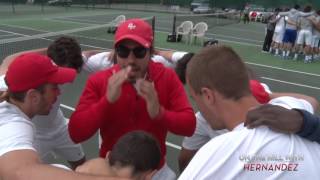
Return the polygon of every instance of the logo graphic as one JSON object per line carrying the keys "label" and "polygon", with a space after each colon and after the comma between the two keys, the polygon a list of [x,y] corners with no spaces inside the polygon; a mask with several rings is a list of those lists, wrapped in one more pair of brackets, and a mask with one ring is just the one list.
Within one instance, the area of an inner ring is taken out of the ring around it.
{"label": "logo graphic", "polygon": [[134,23],[129,23],[128,25],[128,29],[132,30],[136,28],[136,25],[132,24]]}

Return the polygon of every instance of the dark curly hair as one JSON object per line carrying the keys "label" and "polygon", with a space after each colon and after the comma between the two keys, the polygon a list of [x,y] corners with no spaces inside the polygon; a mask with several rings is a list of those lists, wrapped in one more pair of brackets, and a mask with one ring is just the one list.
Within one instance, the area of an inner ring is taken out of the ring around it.
{"label": "dark curly hair", "polygon": [[154,170],[158,168],[160,163],[161,155],[161,151],[157,140],[150,134],[146,132],[139,130],[135,130],[137,131],[132,131],[127,133],[118,139],[117,143],[113,146],[112,150],[109,155],[109,162],[112,167],[117,165],[121,167],[132,166],[133,170],[132,175],[134,176],[146,171],[150,170]]}
{"label": "dark curly hair", "polygon": [[188,53],[184,55],[177,63],[176,68],[175,66],[175,71],[179,78],[182,83],[185,84],[186,82],[185,76],[186,72],[187,65],[188,63],[194,55],[194,53]]}
{"label": "dark curly hair", "polygon": [[59,66],[69,67],[75,69],[79,72],[81,71],[82,66],[84,62],[83,61],[81,48],[78,42],[73,38],[66,36],[62,36],[57,39],[52,43],[49,46],[47,50],[47,55]]}

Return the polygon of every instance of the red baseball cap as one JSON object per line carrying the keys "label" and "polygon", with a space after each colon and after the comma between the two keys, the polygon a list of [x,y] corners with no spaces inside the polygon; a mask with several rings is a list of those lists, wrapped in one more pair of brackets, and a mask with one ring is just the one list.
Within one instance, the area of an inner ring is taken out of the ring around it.
{"label": "red baseball cap", "polygon": [[121,41],[125,39],[129,39],[134,41],[140,44],[146,48],[150,48],[152,44],[153,40],[153,32],[151,27],[148,23],[141,19],[129,19],[118,26],[115,36],[115,41],[114,45],[118,44]]}
{"label": "red baseball cap", "polygon": [[9,90],[13,92],[20,92],[36,88],[46,83],[63,84],[68,82],[72,82],[76,76],[76,70],[69,68],[59,67],[53,63],[53,62],[49,57],[35,53],[28,53],[18,56],[10,65],[6,73],[5,78]]}
{"label": "red baseball cap", "polygon": [[255,80],[250,80],[250,88],[252,95],[256,98],[258,102],[264,104],[270,101],[270,97],[268,92],[266,92],[266,91],[259,81]]}

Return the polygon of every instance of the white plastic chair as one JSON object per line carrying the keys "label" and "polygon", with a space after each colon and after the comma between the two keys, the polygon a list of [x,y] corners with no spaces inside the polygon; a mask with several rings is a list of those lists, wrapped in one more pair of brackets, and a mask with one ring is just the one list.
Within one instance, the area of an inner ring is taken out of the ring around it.
{"label": "white plastic chair", "polygon": [[193,28],[193,22],[191,21],[185,21],[183,22],[178,26],[176,30],[177,34],[178,35],[182,35],[182,37],[186,37],[187,39],[186,38],[186,43],[190,42],[189,41],[189,37],[191,32]]}
{"label": "white plastic chair", "polygon": [[190,44],[194,43],[193,42],[194,37],[195,38],[199,38],[201,40],[201,44],[205,43],[204,42],[205,34],[208,29],[208,25],[204,22],[200,22],[196,24],[191,32],[191,38],[190,42],[191,40]]}

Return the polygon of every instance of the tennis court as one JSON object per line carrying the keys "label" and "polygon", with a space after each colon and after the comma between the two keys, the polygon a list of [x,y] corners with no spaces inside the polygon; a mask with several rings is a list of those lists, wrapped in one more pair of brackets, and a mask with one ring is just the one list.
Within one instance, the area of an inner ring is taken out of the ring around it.
{"label": "tennis court", "polygon": [[[173,21],[173,14],[168,13],[146,12],[125,10],[99,9],[69,8],[45,7],[50,9],[43,13],[38,10],[28,13],[27,10],[16,14],[6,13],[2,12],[3,17],[0,21],[0,57],[1,61],[6,56],[16,52],[38,48],[47,47],[49,43],[57,37],[64,34],[75,36],[81,44],[83,50],[90,49],[101,49],[108,50],[112,48],[113,40],[113,34],[107,34],[108,23],[117,16],[123,14],[128,18],[138,17],[144,18],[151,23],[151,18],[155,15],[155,44],[156,48],[196,52],[201,48],[200,44],[189,45],[184,43],[172,43],[166,42],[167,35],[172,31]],[[258,23],[245,24],[239,23],[225,23],[227,24],[215,25],[210,26],[206,37],[218,39],[220,43],[233,47],[240,55],[250,67],[254,69],[261,78],[261,81],[269,85],[272,91],[279,92],[293,92],[302,93],[316,97],[320,100],[320,80],[318,82],[320,62],[305,64],[301,61],[297,61],[281,60],[280,58],[261,53],[261,47],[264,37],[264,24]],[[66,117],[69,117],[78,100],[88,75],[85,73],[81,73],[74,84],[64,87],[62,95],[62,106]],[[168,139],[167,159],[170,167],[177,171],[177,159],[182,138],[169,134]],[[98,136],[83,144],[88,158],[96,157],[98,153]]]}

